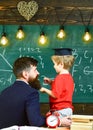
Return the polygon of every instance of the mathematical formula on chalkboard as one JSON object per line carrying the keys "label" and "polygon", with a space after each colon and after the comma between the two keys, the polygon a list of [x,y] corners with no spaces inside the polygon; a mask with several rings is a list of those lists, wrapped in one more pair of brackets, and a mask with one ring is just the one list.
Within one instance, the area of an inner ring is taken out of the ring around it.
{"label": "mathematical formula on chalkboard", "polygon": [[92,50],[88,50],[87,49],[83,50],[75,50],[74,54],[76,59],[75,63],[72,69],[72,74],[74,78],[75,76],[75,92],[80,93],[78,92],[82,92],[82,94],[88,93],[92,94],[91,93],[93,94],[93,78],[92,80],[93,76],[93,59]]}
{"label": "mathematical formula on chalkboard", "polygon": [[[24,56],[32,56],[38,60],[39,62],[38,68],[40,72],[40,76],[41,84],[47,87],[47,85],[43,83],[43,80],[44,76],[47,76],[53,79],[55,76],[55,72],[53,68],[52,62],[50,56],[51,58],[52,53],[49,49],[31,48],[19,47],[9,53],[7,49],[2,49],[4,50],[0,51],[0,91],[1,91],[5,88],[12,84],[14,82],[15,78],[12,72],[12,68],[13,62],[14,62],[16,58]],[[73,54],[75,57],[75,62],[72,68],[71,72],[75,82],[75,89],[74,96],[73,98],[75,102],[82,102],[86,100],[88,102],[92,102],[89,100],[93,99],[93,54],[92,49],[87,48],[81,49],[75,49],[74,47],[74,51]],[[40,97],[45,96],[47,95],[43,95]],[[46,97],[42,99],[46,99]],[[46,100],[45,102],[47,102]],[[42,100],[41,101],[42,103]]]}

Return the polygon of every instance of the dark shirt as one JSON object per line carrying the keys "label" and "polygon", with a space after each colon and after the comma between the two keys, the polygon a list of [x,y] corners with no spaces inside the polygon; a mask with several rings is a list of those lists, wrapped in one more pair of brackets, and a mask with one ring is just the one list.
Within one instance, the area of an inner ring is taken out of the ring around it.
{"label": "dark shirt", "polygon": [[26,125],[35,126],[43,126],[45,123],[45,117],[42,116],[40,112],[39,95],[38,90],[37,90],[33,88],[29,85],[26,83],[22,81],[15,81],[14,84],[4,90],[0,95],[0,128],[3,128],[8,127],[14,125],[22,126]]}

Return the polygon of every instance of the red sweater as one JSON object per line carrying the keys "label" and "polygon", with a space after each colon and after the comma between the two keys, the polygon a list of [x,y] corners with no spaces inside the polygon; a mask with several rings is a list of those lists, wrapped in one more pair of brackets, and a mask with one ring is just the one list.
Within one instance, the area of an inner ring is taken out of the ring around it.
{"label": "red sweater", "polygon": [[59,74],[59,76],[58,74],[52,83],[51,88],[51,89],[53,93],[56,97],[56,99],[51,97],[50,98],[50,109],[58,110],[66,108],[73,108],[72,103],[72,98],[74,90],[74,82],[72,77],[71,74]]}

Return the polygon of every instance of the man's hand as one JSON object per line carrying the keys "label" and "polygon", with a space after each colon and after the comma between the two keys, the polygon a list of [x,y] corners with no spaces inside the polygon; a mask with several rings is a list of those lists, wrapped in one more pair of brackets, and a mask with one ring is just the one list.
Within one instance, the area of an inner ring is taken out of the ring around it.
{"label": "man's hand", "polygon": [[71,118],[69,117],[63,117],[61,120],[61,126],[67,126],[67,127],[71,126],[72,122]]}

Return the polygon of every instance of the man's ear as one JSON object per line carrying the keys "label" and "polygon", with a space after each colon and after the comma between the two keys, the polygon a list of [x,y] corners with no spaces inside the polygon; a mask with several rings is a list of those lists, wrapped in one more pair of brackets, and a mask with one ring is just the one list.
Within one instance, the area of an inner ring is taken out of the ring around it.
{"label": "man's ear", "polygon": [[27,71],[23,71],[22,74],[22,76],[26,79],[28,79],[28,72]]}

